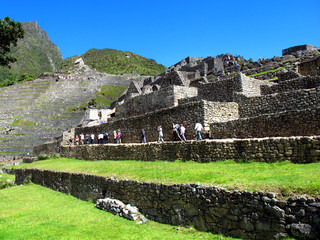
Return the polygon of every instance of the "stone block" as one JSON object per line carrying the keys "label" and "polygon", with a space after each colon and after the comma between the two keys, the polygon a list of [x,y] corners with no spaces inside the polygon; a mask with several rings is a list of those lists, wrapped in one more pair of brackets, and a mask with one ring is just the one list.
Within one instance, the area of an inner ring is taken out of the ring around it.
{"label": "stone block", "polygon": [[295,224],[291,224],[290,228],[291,234],[295,237],[299,238],[300,239],[311,239],[316,237],[316,235],[312,228],[309,224],[297,224],[293,223]]}
{"label": "stone block", "polygon": [[240,228],[246,230],[244,231],[250,232],[254,230],[254,226],[251,221],[251,220],[245,217],[240,221]]}
{"label": "stone block", "polygon": [[266,221],[262,221],[262,220],[260,221],[255,223],[255,229],[258,231],[270,231],[271,223]]}

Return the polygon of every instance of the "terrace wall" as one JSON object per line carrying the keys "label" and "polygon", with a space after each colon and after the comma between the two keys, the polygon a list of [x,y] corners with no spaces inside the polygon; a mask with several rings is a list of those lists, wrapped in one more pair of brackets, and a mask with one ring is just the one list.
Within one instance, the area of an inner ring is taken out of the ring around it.
{"label": "terrace wall", "polygon": [[237,98],[236,101],[239,105],[239,113],[241,118],[246,118],[258,116],[264,114],[270,114],[282,112],[287,111],[292,111],[317,108],[320,108],[320,87],[312,89],[308,89],[286,92],[255,97],[249,98],[241,94],[237,94]]}
{"label": "terrace wall", "polygon": [[264,81],[251,78],[239,73],[227,79],[222,80],[199,85],[199,91],[198,99],[204,99],[209,101],[226,102],[235,102],[235,93],[238,92],[248,97],[259,96],[261,93],[260,86],[265,85],[271,86],[275,84],[273,83]]}
{"label": "terrace wall", "polygon": [[307,163],[320,161],[320,136],[314,137],[264,138],[256,139],[236,139],[214,140],[198,141],[176,142],[155,143],[141,144],[115,144],[97,145],[99,144],[65,147],[61,147],[61,156],[64,157],[81,159],[86,160],[126,160],[153,161],[157,160],[172,161],[179,159],[183,161],[212,162],[228,159],[239,160],[247,160],[261,162],[291,161],[295,163]]}
{"label": "terrace wall", "polygon": [[261,89],[262,95],[266,95],[281,92],[285,92],[297,90],[302,89],[308,89],[315,88],[320,86],[320,77],[313,77],[307,76],[309,77],[302,77],[280,82],[278,84],[271,86],[261,86]]}
{"label": "terrace wall", "polygon": [[261,115],[256,117],[244,118],[227,122],[210,124],[210,138],[218,139],[227,138],[249,138],[278,137],[301,136],[307,136],[320,135],[320,108],[314,108],[316,109],[311,109],[295,111],[290,111],[272,114],[270,115]]}
{"label": "terrace wall", "polygon": [[95,200],[108,197],[116,199],[139,208],[140,212],[150,219],[162,223],[176,225],[193,226],[199,230],[247,239],[277,239],[287,237],[295,237],[301,239],[320,239],[320,217],[320,198],[293,197],[286,200],[278,200],[273,193],[238,191],[229,191],[223,188],[193,184],[180,184],[170,185],[124,180],[91,175],[33,169],[16,169],[16,184],[22,184],[28,175],[34,183],[71,195],[83,200]]}
{"label": "terrace wall", "polygon": [[47,154],[49,155],[58,153],[58,148],[60,145],[61,144],[57,141],[53,142],[52,142],[39,145],[33,147],[33,155],[36,156],[43,154]]}

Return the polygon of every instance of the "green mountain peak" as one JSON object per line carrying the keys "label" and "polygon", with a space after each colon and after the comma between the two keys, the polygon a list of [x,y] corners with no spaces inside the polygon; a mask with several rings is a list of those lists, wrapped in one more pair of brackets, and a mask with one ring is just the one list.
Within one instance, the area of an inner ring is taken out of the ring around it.
{"label": "green mountain peak", "polygon": [[19,78],[23,74],[31,75],[35,77],[41,74],[42,72],[55,71],[59,69],[62,62],[63,62],[63,58],[59,49],[50,39],[47,33],[40,27],[36,21],[22,23],[23,27],[25,31],[25,37],[18,41],[17,47],[12,47],[11,54],[17,58],[18,60],[14,63],[10,65],[11,68],[0,67],[0,82],[9,79]]}

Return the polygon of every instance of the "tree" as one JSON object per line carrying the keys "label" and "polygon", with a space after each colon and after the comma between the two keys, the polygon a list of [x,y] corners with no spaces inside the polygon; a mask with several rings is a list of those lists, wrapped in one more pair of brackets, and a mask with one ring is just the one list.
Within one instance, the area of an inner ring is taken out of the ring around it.
{"label": "tree", "polygon": [[20,39],[24,37],[24,31],[20,22],[16,22],[12,20],[8,17],[5,17],[2,21],[0,18],[0,66],[6,66],[10,68],[9,64],[18,60],[14,57],[7,54],[9,54],[11,49],[10,50],[11,45],[13,46],[17,46],[17,42],[19,38]]}

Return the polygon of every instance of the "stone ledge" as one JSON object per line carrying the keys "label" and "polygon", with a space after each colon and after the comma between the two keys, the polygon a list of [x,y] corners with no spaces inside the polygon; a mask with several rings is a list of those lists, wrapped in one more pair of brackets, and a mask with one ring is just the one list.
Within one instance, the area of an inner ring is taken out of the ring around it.
{"label": "stone ledge", "polygon": [[126,144],[112,144],[100,145],[96,144],[66,147],[61,147],[61,156],[86,160],[128,160],[151,161],[159,160],[168,161],[182,160],[183,161],[210,162],[219,161],[228,159],[250,161],[265,162],[290,161],[296,163],[308,163],[320,161],[320,155],[318,154],[320,149],[320,136],[301,136],[299,137],[285,137],[234,139],[205,140],[201,141],[171,142],[157,143],[155,142],[143,144],[134,143]]}

